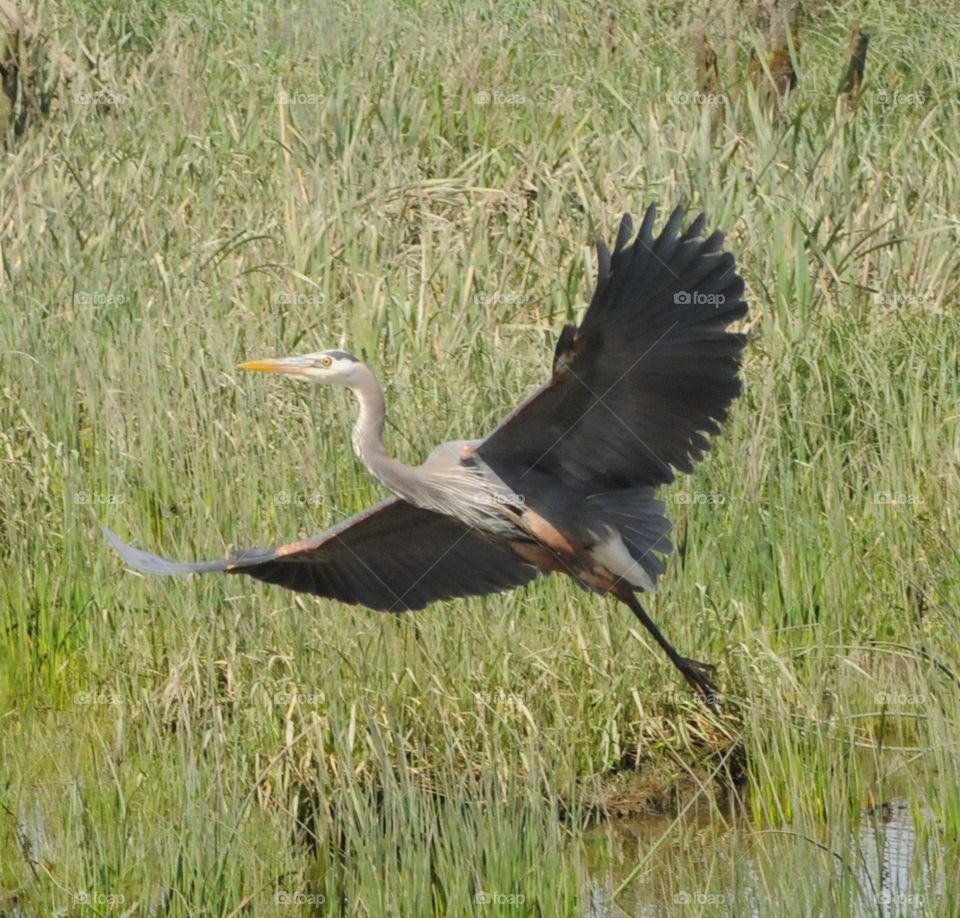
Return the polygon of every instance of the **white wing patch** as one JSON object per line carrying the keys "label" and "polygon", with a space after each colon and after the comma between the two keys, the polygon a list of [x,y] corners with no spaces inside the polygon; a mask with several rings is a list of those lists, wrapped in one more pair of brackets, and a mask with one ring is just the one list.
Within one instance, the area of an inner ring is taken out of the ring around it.
{"label": "white wing patch", "polygon": [[597,540],[590,550],[591,556],[612,574],[630,584],[647,592],[655,591],[655,583],[643,566],[632,557],[619,533],[610,528],[606,528],[601,536],[596,536]]}

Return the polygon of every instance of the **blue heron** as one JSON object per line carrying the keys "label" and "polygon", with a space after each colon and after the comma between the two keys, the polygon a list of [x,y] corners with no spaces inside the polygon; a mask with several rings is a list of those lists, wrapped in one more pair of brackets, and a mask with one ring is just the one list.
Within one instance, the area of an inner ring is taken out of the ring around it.
{"label": "blue heron", "polygon": [[623,216],[612,255],[603,241],[597,241],[598,275],[595,292],[579,326],[565,325],[556,344],[551,377],[484,439],[443,443],[417,468],[390,457],[382,442],[386,400],[372,369],[341,349],[242,363],[241,369],[284,374],[302,380],[347,387],[357,396],[360,411],[351,437],[358,459],[392,495],[318,535],[273,548],[239,550],[224,559],[195,563],[172,561],[130,546],[105,527],[105,535],[129,567],[148,574],[171,575],[211,572],[243,574],[290,589],[394,613],[415,610],[439,600],[511,590],[552,572],[567,574],[585,589],[615,596],[633,611],[687,681],[713,709],[716,693],[708,665],[680,655],[645,611],[636,594],[653,590],[670,549],[670,524],[654,492],[702,457],[741,390],[739,373],[746,337],[726,328],[747,314],[743,282],[718,230],[705,237],[706,217],[702,214],[683,231],[684,210],[676,208],[657,237],[653,233],[657,210],[650,206],[635,237],[631,215]]}

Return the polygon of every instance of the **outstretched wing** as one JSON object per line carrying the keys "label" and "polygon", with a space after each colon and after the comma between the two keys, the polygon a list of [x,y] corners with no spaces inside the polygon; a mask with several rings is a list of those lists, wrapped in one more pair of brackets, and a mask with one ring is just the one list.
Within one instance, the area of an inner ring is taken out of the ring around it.
{"label": "outstretched wing", "polygon": [[709,447],[707,435],[717,433],[733,399],[740,393],[739,369],[746,336],[726,332],[726,325],[747,315],[743,282],[736,272],[733,256],[724,251],[721,232],[702,238],[706,217],[701,214],[681,236],[683,210],[676,208],[657,239],[651,234],[656,212],[651,205],[632,244],[633,226],[629,213],[623,216],[612,258],[604,242],[597,242],[599,264],[597,288],[580,327],[566,326],[557,345],[552,378],[502,422],[476,451],[508,484],[522,494],[524,477],[534,469],[569,485],[583,484],[600,491],[672,482],[675,469],[687,472]]}
{"label": "outstretched wing", "polygon": [[490,540],[453,518],[418,508],[393,496],[336,525],[320,535],[270,549],[246,549],[220,561],[188,563],[169,560],[125,544],[114,532],[103,526],[105,537],[129,566],[141,572],[160,575],[177,575],[218,571],[243,574],[300,592],[310,593],[376,609],[399,612],[418,609],[436,600],[497,592],[516,588],[537,577],[540,570],[523,562],[507,543]]}

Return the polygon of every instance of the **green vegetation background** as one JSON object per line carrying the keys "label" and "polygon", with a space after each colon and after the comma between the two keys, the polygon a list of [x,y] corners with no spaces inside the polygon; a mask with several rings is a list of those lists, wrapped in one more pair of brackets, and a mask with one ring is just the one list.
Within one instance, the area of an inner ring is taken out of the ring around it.
{"label": "green vegetation background", "polygon": [[[0,160],[0,912],[79,914],[577,914],[619,906],[673,909],[685,894],[685,914],[875,914],[881,888],[864,879],[857,826],[866,810],[904,800],[917,833],[908,868],[926,897],[919,914],[957,914],[960,840],[960,554],[958,258],[960,26],[953,3],[869,5],[867,81],[856,113],[837,111],[835,94],[858,4],[821,4],[800,22],[799,85],[778,115],[769,113],[742,79],[758,35],[738,12],[714,25],[723,85],[717,98],[696,93],[689,37],[699,13],[685,4],[624,4],[615,20],[588,2],[273,4],[174,2],[39,4],[31,12],[82,66],[51,119],[34,123]],[[711,719],[624,610],[555,577],[503,597],[445,603],[400,620],[232,578],[145,579],[125,571],[98,534],[98,522],[172,557],[219,557],[232,545],[269,544],[319,530],[381,496],[349,452],[350,396],[236,373],[239,360],[343,346],[372,364],[388,388],[392,449],[413,463],[441,440],[481,435],[546,375],[555,334],[588,300],[596,266],[590,242],[651,201],[707,210],[738,256],[752,300],[744,395],[709,459],[665,493],[678,544],[651,611],[681,651],[718,663],[726,714]],[[582,817],[636,764],[669,788],[692,783],[706,828],[672,825],[654,849],[625,854],[609,833],[585,834]],[[705,776],[733,752],[747,761],[746,808],[725,811]]]}

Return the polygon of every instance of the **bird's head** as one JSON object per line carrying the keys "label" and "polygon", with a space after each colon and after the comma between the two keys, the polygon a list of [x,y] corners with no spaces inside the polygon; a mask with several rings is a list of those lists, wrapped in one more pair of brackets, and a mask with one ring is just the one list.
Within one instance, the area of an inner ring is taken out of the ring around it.
{"label": "bird's head", "polygon": [[248,361],[238,365],[241,370],[278,373],[308,381],[333,385],[355,386],[359,382],[364,366],[357,358],[346,352],[339,350],[327,350],[300,356],[271,359]]}

